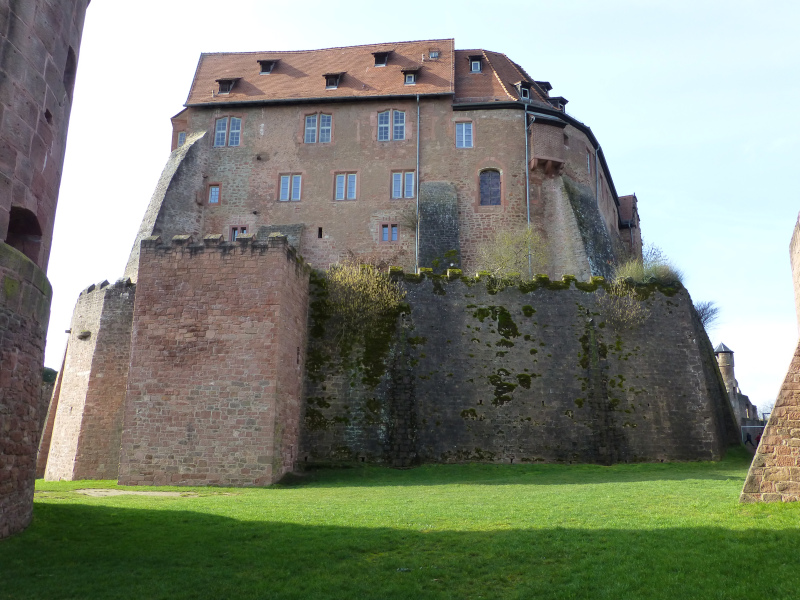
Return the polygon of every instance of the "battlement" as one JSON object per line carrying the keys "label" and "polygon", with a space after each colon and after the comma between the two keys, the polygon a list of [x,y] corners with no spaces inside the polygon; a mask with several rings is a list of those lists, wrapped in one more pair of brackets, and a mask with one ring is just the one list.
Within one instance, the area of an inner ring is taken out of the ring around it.
{"label": "battlement", "polygon": [[295,249],[289,242],[288,237],[279,232],[274,232],[264,239],[254,234],[246,234],[238,236],[236,240],[231,242],[225,240],[221,234],[206,234],[197,242],[194,235],[186,234],[173,236],[170,241],[165,243],[161,236],[150,236],[142,239],[141,249],[151,251],[163,253],[172,252],[193,257],[213,252],[221,256],[239,255],[243,256],[264,255],[270,253],[283,252],[288,260],[305,266],[304,262]]}
{"label": "battlement", "polygon": [[135,285],[130,278],[121,278],[113,284],[109,284],[108,280],[105,280],[97,284],[92,284],[80,292],[80,296],[84,296],[95,292],[116,290],[123,291],[129,288],[135,288]]}

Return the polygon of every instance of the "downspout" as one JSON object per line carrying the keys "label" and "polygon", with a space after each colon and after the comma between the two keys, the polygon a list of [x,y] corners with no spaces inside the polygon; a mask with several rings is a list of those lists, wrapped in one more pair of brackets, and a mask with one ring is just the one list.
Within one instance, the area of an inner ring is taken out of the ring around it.
{"label": "downspout", "polygon": [[[530,167],[528,133],[529,128],[535,121],[535,116],[533,116],[529,126],[528,119],[529,114],[527,105],[526,104],[524,114],[524,125],[525,147],[525,179],[526,201],[528,235],[530,232],[531,223],[530,212],[530,175],[529,171]],[[532,279],[532,259],[529,245],[528,253],[529,278]]]}
{"label": "downspout", "polygon": [[596,201],[599,209],[600,200],[599,193],[599,178],[598,159],[599,145],[595,149],[595,165],[596,187],[595,191],[596,195]]}
{"label": "downspout", "polygon": [[420,226],[420,201],[419,197],[420,185],[420,109],[419,94],[416,94],[417,110],[416,155],[416,221],[415,244],[415,273],[419,273],[419,248]]}

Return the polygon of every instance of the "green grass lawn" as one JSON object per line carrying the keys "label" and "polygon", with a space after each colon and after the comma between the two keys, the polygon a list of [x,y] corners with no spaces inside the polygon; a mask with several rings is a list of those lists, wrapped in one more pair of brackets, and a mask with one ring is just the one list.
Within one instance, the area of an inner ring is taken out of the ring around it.
{"label": "green grass lawn", "polygon": [[196,492],[195,497],[88,497],[73,490],[89,487],[118,487],[112,482],[38,482],[33,524],[27,531],[0,542],[0,598],[216,598],[375,598],[538,598],[791,599],[800,598],[800,505],[739,505],[738,498],[751,456],[737,448],[721,463],[641,464],[609,467],[566,465],[435,465],[400,471],[375,467],[314,471],[294,484],[261,489],[186,488],[129,488]]}

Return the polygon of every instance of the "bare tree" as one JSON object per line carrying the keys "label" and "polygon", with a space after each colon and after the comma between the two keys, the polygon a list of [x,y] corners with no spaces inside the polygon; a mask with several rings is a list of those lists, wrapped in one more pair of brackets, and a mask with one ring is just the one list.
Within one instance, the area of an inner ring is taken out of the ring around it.
{"label": "bare tree", "polygon": [[717,324],[720,312],[720,308],[714,301],[703,301],[695,303],[694,307],[704,328],[708,331],[714,328]]}
{"label": "bare tree", "polygon": [[533,227],[525,226],[517,229],[503,230],[498,230],[490,240],[480,245],[478,249],[478,270],[488,272],[497,277],[502,277],[512,275],[520,276],[524,279],[531,279],[536,273],[541,273],[547,263],[547,245]]}

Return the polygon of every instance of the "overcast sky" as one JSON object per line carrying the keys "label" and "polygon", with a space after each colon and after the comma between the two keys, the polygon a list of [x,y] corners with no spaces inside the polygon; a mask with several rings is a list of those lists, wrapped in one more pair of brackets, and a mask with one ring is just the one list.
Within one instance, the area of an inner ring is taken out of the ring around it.
{"label": "overcast sky", "polygon": [[644,240],[658,245],[685,273],[687,287],[694,300],[714,300],[721,308],[721,324],[710,333],[714,345],[722,341],[735,352],[736,373],[742,391],[760,406],[775,399],[798,338],[788,248],[800,204],[797,181],[800,153],[800,4],[796,0],[722,1],[631,0],[460,2],[269,2],[250,0],[139,0],[135,2],[93,0],[87,12],[48,276],[55,288],[45,364],[59,369],[74,304],[81,289],[108,278],[111,283],[122,275],[139,223],[170,151],[170,118],[182,109],[201,52],[291,50],[452,37],[457,49],[481,48],[505,53],[538,80],[550,80],[554,94],[569,99],[568,112],[592,127],[606,154],[618,194],[637,193]]}

